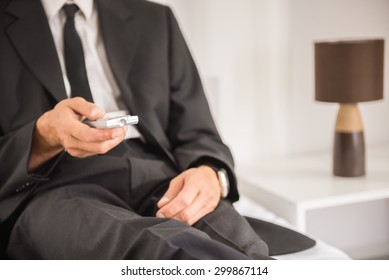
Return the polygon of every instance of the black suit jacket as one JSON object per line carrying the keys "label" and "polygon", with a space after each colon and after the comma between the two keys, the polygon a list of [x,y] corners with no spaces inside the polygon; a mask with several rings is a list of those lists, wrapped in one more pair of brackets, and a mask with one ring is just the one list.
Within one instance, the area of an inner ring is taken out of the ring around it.
{"label": "black suit jacket", "polygon": [[[232,157],[229,150],[222,142],[212,119],[196,68],[171,10],[164,6],[142,0],[96,0],[100,27],[110,65],[121,92],[124,101],[132,113],[139,116],[140,122],[138,127],[148,143],[161,151],[176,167],[178,171],[184,170],[200,161],[209,161],[223,166],[228,170],[231,187],[229,199],[233,201],[238,199],[234,174]],[[27,173],[31,142],[35,122],[43,113],[51,109],[60,101],[67,98],[58,57],[45,12],[39,0],[0,0],[0,171],[0,221],[3,235],[8,221],[28,199],[29,195],[34,189],[51,180],[50,175],[61,160],[60,155],[47,165],[45,172],[38,174]],[[115,166],[102,165],[100,172],[108,171]],[[95,159],[101,160],[104,156]]]}

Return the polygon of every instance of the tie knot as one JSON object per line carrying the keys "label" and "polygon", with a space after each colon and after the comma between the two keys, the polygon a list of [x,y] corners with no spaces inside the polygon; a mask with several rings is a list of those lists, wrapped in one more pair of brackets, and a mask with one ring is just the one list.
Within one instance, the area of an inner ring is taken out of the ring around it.
{"label": "tie knot", "polygon": [[74,18],[74,17],[76,13],[79,9],[79,7],[75,4],[65,4],[63,7],[64,10],[66,14],[67,18]]}

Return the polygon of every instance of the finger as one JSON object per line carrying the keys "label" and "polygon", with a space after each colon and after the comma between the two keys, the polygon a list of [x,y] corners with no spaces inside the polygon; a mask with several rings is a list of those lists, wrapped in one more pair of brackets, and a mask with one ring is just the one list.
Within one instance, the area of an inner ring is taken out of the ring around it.
{"label": "finger", "polygon": [[183,173],[172,179],[169,185],[168,189],[161,199],[159,201],[157,204],[158,208],[162,208],[163,207],[176,197],[182,188],[184,183],[184,177]]}
{"label": "finger", "polygon": [[97,154],[89,152],[87,152],[83,150],[75,149],[77,148],[73,148],[71,149],[66,149],[66,152],[72,156],[72,157],[79,158],[84,158],[89,157]]}
{"label": "finger", "polygon": [[205,216],[213,211],[216,207],[212,209],[213,208],[206,208],[204,207],[188,220],[184,222],[187,224],[191,226],[197,222]]}
{"label": "finger", "polygon": [[126,130],[122,127],[115,128],[109,129],[98,129],[89,127],[89,126],[79,122],[73,126],[71,130],[71,135],[75,138],[81,141],[89,143],[96,142],[101,142],[123,137],[125,136]]}
{"label": "finger", "polygon": [[123,141],[124,133],[123,136],[114,139],[101,142],[89,142],[91,143],[84,142],[74,138],[69,139],[64,145],[69,154],[70,154],[75,157],[80,157],[80,158],[98,154],[104,154],[106,153],[113,148]]}
{"label": "finger", "polygon": [[201,218],[207,214],[215,209],[220,199],[221,198],[213,196],[206,192],[200,192],[196,197],[192,204],[175,215],[173,218],[188,224],[191,225],[198,221]]}
{"label": "finger", "polygon": [[105,113],[105,111],[101,108],[97,106],[93,103],[89,102],[84,99],[80,97],[76,97],[74,98],[68,99],[66,103],[65,102],[66,106],[70,108],[78,114],[84,116],[89,119],[92,120],[96,120],[103,117]]}
{"label": "finger", "polygon": [[171,218],[175,216],[180,212],[189,207],[194,201],[199,192],[199,189],[190,184],[186,184],[188,185],[184,185],[184,186],[181,190],[171,202],[170,202],[161,208],[157,213],[157,217],[166,217]]}
{"label": "finger", "polygon": [[192,204],[176,213],[172,218],[187,224],[193,219],[195,215],[197,215],[200,210],[201,214],[204,210],[204,206],[203,202],[199,199],[199,196],[197,196],[192,203]]}

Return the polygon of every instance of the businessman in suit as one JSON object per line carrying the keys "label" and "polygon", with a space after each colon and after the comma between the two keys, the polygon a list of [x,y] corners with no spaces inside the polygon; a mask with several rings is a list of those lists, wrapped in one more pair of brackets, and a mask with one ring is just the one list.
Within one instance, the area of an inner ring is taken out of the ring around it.
{"label": "businessman in suit", "polygon": [[[279,230],[296,239],[286,248],[269,248],[274,254],[304,249],[313,245],[314,241],[264,222],[251,220],[253,227],[234,210],[230,204],[239,198],[233,167],[233,160],[229,149],[223,144],[212,120],[197,71],[174,16],[168,7],[141,0],[0,0],[0,159],[0,226],[2,257],[19,259],[269,259],[269,249],[267,243],[284,243],[268,239]],[[83,123],[83,119],[96,120],[115,110],[139,116],[139,125],[109,129],[94,129]],[[261,229],[268,240],[261,239]]]}

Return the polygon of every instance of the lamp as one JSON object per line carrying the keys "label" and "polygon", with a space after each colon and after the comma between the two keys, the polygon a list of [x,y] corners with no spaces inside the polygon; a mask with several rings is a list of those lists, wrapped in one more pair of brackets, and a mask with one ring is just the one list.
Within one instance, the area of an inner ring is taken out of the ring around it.
{"label": "lamp", "polygon": [[333,171],[334,175],[344,177],[356,177],[365,175],[365,154],[363,128],[361,116],[358,107],[358,102],[378,100],[383,98],[384,46],[384,39],[372,39],[368,40],[352,40],[329,42],[315,42],[315,99],[319,101],[340,103],[337,119],[336,118],[333,158]]}

